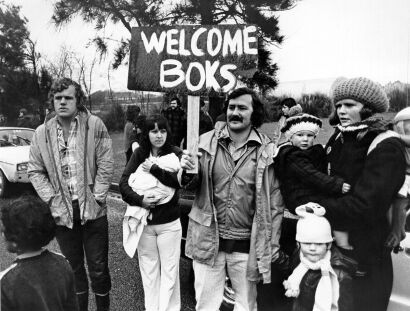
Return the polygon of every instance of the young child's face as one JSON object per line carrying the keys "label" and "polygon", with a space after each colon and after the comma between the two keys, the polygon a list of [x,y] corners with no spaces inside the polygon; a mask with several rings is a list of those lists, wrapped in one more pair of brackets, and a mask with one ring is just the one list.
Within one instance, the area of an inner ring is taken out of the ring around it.
{"label": "young child's face", "polygon": [[313,133],[309,131],[300,131],[291,136],[290,141],[291,142],[293,146],[297,147],[303,150],[305,150],[313,146],[314,139],[315,137],[314,133]]}
{"label": "young child's face", "polygon": [[410,135],[410,120],[404,120],[403,123],[404,134],[406,135]]}
{"label": "young child's face", "polygon": [[311,262],[315,263],[324,258],[329,247],[329,243],[300,243],[300,250],[304,256],[306,258]]}

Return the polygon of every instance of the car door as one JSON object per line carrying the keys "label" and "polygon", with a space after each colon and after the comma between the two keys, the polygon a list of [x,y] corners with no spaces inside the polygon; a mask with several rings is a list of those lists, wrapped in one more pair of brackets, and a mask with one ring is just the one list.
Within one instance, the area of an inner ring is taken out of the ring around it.
{"label": "car door", "polygon": [[396,254],[392,254],[394,277],[392,294],[390,298],[390,302],[388,307],[388,311],[406,311],[410,310],[410,242],[410,211],[407,212],[406,227],[406,237],[401,243],[401,250]]}

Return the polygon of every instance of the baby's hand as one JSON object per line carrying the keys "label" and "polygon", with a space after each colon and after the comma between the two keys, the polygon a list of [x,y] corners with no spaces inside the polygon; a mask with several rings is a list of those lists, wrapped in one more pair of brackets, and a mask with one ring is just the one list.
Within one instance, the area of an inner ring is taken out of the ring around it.
{"label": "baby's hand", "polygon": [[153,164],[154,164],[151,160],[147,158],[141,165],[142,165],[142,168],[144,172],[150,172],[150,170]]}
{"label": "baby's hand", "polygon": [[342,192],[343,194],[349,192],[351,188],[350,184],[344,183],[343,182],[342,188]]}

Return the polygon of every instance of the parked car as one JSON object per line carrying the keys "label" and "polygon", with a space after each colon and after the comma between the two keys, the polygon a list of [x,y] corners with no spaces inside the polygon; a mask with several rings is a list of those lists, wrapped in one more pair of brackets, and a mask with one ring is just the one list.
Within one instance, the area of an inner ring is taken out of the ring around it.
{"label": "parked car", "polygon": [[390,298],[390,302],[388,307],[388,311],[406,311],[410,310],[410,292],[409,288],[410,276],[410,211],[407,212],[406,229],[406,237],[401,243],[401,248],[397,254],[392,254],[394,277],[392,294]]}
{"label": "parked car", "polygon": [[13,184],[20,183],[24,183],[28,184],[30,183],[28,178],[27,171],[29,156],[30,143],[34,133],[34,129],[14,127],[0,127],[0,198],[6,196],[10,190]]}

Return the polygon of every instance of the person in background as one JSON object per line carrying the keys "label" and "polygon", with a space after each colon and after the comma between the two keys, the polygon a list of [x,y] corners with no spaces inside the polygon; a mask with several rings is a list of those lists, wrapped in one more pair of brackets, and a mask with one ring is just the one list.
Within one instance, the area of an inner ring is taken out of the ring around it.
{"label": "person in background", "polygon": [[[271,263],[276,261],[279,255],[279,240],[283,211],[283,204],[278,181],[274,173],[273,162],[275,147],[268,137],[257,130],[264,120],[264,106],[254,91],[247,88],[240,88],[233,91],[227,98],[226,111],[226,122],[217,122],[215,129],[200,136],[199,151],[201,155],[197,174],[189,174],[184,171],[182,184],[188,189],[196,189],[196,194],[190,214],[185,252],[188,257],[192,258],[195,277],[196,310],[218,310],[222,301],[226,274],[229,276],[235,295],[235,310],[256,310],[256,284],[261,280],[265,283],[271,282]],[[195,166],[193,156],[186,149],[181,159],[181,167],[185,170],[190,170]]]}
{"label": "person in background", "polygon": [[[149,215],[145,218],[148,224],[144,227],[138,243],[138,259],[144,291],[145,311],[179,311],[181,307],[179,275],[180,246],[182,234],[182,229],[180,219],[180,209],[178,203],[178,190],[180,186],[179,161],[182,151],[171,143],[168,122],[162,115],[153,115],[146,120],[142,133],[142,140],[140,146],[135,150],[122,175],[119,185],[123,199],[128,205],[126,216],[132,208],[137,212],[141,208],[149,211]],[[146,181],[142,179],[145,174],[149,174]],[[140,190],[134,192],[133,187]]]}
{"label": "person in background", "polygon": [[184,129],[186,128],[186,118],[184,110],[181,107],[181,103],[178,97],[173,97],[170,102],[169,107],[162,112],[163,116],[167,119],[170,129],[171,141],[173,145],[180,147],[182,139],[185,137]]}
{"label": "person in background", "polygon": [[364,77],[348,79],[338,79],[332,87],[332,99],[335,105],[335,111],[329,120],[331,124],[336,126],[335,132],[330,138],[326,146],[330,175],[343,178],[351,187],[352,191],[340,197],[329,196],[319,200],[319,204],[326,207],[326,216],[334,230],[348,231],[351,249],[339,248],[344,255],[352,258],[358,262],[358,270],[353,281],[354,305],[354,311],[372,310],[377,311],[385,311],[388,305],[393,283],[393,274],[391,252],[391,248],[386,247],[385,243],[390,231],[390,224],[386,215],[392,203],[403,184],[405,179],[406,164],[404,144],[398,137],[389,137],[382,140],[369,152],[369,148],[374,140],[388,129],[388,122],[373,115],[388,111],[389,101],[383,88],[378,84]]}
{"label": "person in background", "polygon": [[0,273],[1,291],[1,311],[25,311],[29,310],[42,311],[78,311],[78,305],[73,272],[67,260],[61,255],[50,251],[45,248],[55,235],[56,225],[48,205],[36,196],[23,196],[8,203],[2,204],[1,217],[3,235],[6,243],[6,247],[9,252],[17,254],[17,258],[9,268]]}
{"label": "person in background", "polygon": [[131,147],[133,153],[137,148],[138,148],[142,141],[142,131],[145,125],[146,117],[145,115],[139,115],[136,119],[136,120],[134,128],[134,133],[132,136]]}
{"label": "person in background", "polygon": [[[205,101],[201,98],[200,100],[199,121],[199,135],[201,135],[207,132],[213,130],[214,126],[211,116],[209,114],[206,109],[206,105]],[[185,134],[183,142],[183,147],[186,148],[187,144],[187,120],[185,120],[184,123],[185,127],[183,131]]]}
{"label": "person in background", "polygon": [[127,106],[126,117],[126,122],[124,128],[124,147],[126,158],[126,162],[127,164],[132,154],[132,147],[131,145],[134,140],[135,142],[135,136],[136,132],[135,129],[135,123],[138,116],[140,112],[140,108],[137,105]]}
{"label": "person in background", "polygon": [[27,109],[23,108],[21,108],[19,112],[19,116],[17,120],[17,125],[18,127],[31,128],[31,121],[29,116],[28,115]]}
{"label": "person in background", "polygon": [[278,126],[277,128],[276,135],[274,135],[278,138],[275,140],[276,147],[277,146],[285,142],[286,142],[286,137],[282,134],[281,130],[283,127],[287,118],[296,115],[300,113],[302,113],[302,107],[298,104],[296,102],[293,98],[284,98],[281,103],[281,107],[282,115],[278,122]]}
{"label": "person in background", "polygon": [[91,286],[95,296],[97,311],[104,311],[109,310],[109,294],[111,287],[111,281],[108,265],[108,225],[106,200],[114,169],[113,151],[111,139],[105,126],[101,119],[89,112],[84,106],[85,96],[79,84],[68,78],[62,78],[54,82],[50,90],[56,116],[39,126],[35,131],[31,145],[28,167],[28,176],[34,188],[42,200],[49,203],[51,211],[57,224],[56,238],[62,252],[70,263],[75,274],[76,287],[80,310],[84,311],[88,310],[89,285],[84,261],[86,257]]}

